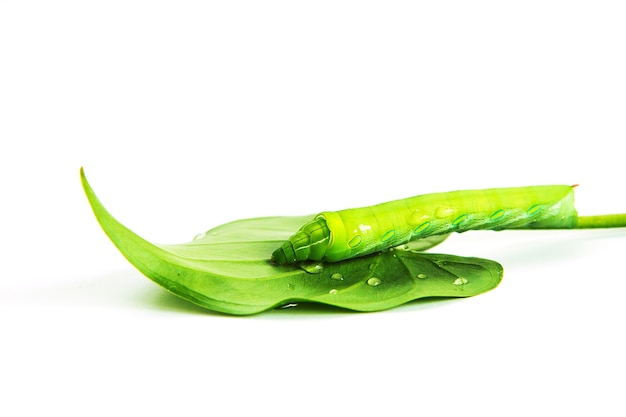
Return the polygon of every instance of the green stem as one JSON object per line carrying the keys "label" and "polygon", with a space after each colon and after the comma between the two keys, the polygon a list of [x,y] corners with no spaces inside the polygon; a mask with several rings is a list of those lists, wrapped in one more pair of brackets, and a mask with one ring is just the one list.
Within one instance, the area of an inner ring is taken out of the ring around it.
{"label": "green stem", "polygon": [[587,228],[603,228],[626,227],[626,214],[612,214],[608,215],[584,216],[578,216],[578,222],[576,228],[580,229]]}

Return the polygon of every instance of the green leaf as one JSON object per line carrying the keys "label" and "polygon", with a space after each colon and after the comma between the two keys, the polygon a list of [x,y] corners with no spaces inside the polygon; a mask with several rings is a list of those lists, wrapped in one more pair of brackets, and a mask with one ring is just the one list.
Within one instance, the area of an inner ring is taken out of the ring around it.
{"label": "green leaf", "polygon": [[358,311],[374,311],[388,309],[419,298],[428,297],[467,297],[482,293],[496,287],[502,279],[503,268],[494,261],[440,254],[427,254],[418,252],[411,246],[335,263],[305,263],[298,266],[290,265],[278,266],[269,261],[271,252],[313,216],[295,217],[274,217],[239,220],[212,229],[190,242],[176,245],[155,245],[141,238],[111,216],[97,198],[81,169],[82,185],[96,217],[105,232],[125,257],[147,277],[178,296],[208,309],[224,313],[240,315],[252,314],[286,304],[302,302],[316,302]]}

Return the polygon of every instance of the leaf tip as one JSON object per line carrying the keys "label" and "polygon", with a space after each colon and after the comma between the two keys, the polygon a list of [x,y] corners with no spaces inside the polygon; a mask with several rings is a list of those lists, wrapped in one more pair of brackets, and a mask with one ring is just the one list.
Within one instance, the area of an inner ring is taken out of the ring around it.
{"label": "leaf tip", "polygon": [[80,170],[81,183],[82,183],[84,186],[86,182],[87,183],[86,175],[85,174],[84,169],[81,165]]}

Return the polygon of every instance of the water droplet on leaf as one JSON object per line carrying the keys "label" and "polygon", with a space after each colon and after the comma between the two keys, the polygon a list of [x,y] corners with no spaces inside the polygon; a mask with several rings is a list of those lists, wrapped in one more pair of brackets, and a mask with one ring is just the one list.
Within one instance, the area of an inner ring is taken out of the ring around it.
{"label": "water droplet on leaf", "polygon": [[382,282],[379,278],[376,277],[372,277],[367,280],[367,284],[373,287],[379,286]]}
{"label": "water droplet on leaf", "polygon": [[206,233],[202,232],[204,233],[200,233],[194,236],[193,241],[196,241],[201,239],[205,237],[206,237]]}
{"label": "water droplet on leaf", "polygon": [[305,262],[301,263],[300,267],[308,273],[313,274],[318,274],[322,272],[323,268],[323,263],[317,261],[313,261],[311,262]]}
{"label": "water droplet on leaf", "polygon": [[467,284],[468,282],[468,280],[466,278],[460,277],[453,282],[453,284],[458,286]]}
{"label": "water droplet on leaf", "polygon": [[331,279],[336,280],[343,280],[343,275],[340,273],[333,273],[330,277]]}
{"label": "water droplet on leaf", "polygon": [[332,289],[329,291],[329,294],[333,295],[338,293],[337,289]]}
{"label": "water droplet on leaf", "polygon": [[417,278],[422,279],[426,279],[428,277],[427,274],[423,273],[419,273],[417,276]]}

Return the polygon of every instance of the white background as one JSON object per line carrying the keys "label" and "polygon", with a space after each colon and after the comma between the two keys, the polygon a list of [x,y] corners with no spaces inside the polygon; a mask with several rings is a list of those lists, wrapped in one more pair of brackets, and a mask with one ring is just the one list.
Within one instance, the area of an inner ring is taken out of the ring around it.
{"label": "white background", "polygon": [[294,215],[366,205],[428,192],[487,187],[578,183],[577,204],[581,214],[626,212],[623,144],[626,137],[626,6],[620,1],[431,2],[365,1],[0,1],[0,243],[0,415],[44,415],[482,415],[625,415],[626,347],[624,332],[626,277],[623,263],[626,234],[621,230],[534,232],[477,232],[454,236],[436,250],[498,260],[506,270],[499,288],[474,298],[410,304],[385,312],[361,314],[326,308],[295,308],[239,318],[207,312],[167,293],[137,272],[112,245],[97,224],[79,185],[79,167],[83,165],[94,189],[112,214],[143,237],[158,243],[180,243],[209,228],[231,220],[268,215]]}

